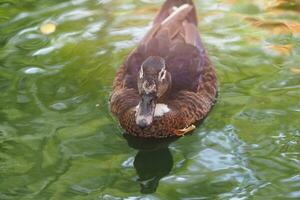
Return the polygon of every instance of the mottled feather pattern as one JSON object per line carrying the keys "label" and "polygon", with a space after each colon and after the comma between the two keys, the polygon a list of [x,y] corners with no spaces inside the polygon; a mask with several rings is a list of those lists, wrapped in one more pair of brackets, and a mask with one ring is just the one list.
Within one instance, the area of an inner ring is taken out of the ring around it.
{"label": "mottled feather pattern", "polygon": [[[214,104],[217,93],[217,82],[215,70],[205,51],[197,30],[197,20],[194,5],[191,0],[167,0],[156,18],[155,18],[153,27],[141,42],[139,46],[130,54],[124,63],[118,70],[113,86],[113,90],[110,101],[111,112],[117,117],[122,127],[131,135],[142,137],[149,137],[162,138],[176,136],[176,131],[183,129],[203,119],[208,113]],[[170,108],[170,111],[165,113],[161,116],[154,117],[153,123],[144,129],[139,128],[136,122],[136,107],[139,103],[140,99],[137,89],[137,80],[138,72],[142,63],[147,57],[153,55],[157,55],[163,57],[166,61],[167,70],[172,74],[172,85],[167,97],[163,98],[162,102],[157,102],[165,104]],[[159,25],[170,13],[171,7],[183,5],[185,2],[193,6],[192,10],[187,16],[185,21],[191,24],[178,24],[178,30],[177,34],[174,38],[170,37],[169,31],[176,31],[176,29],[165,29]],[[185,38],[185,32],[184,28],[191,28],[187,30],[189,38]],[[195,46],[192,45],[195,40]]]}
{"label": "mottled feather pattern", "polygon": [[[176,94],[177,95],[165,103],[171,108],[171,112],[165,114],[164,116],[155,118],[152,126],[142,130],[136,125],[135,118],[135,111],[134,107],[138,105],[139,96],[133,89],[121,90],[115,91],[118,93],[113,93],[111,103],[112,112],[117,116],[122,126],[126,131],[126,132],[136,136],[145,137],[151,137],[162,138],[175,136],[175,130],[182,129],[190,125],[199,121],[205,117],[213,105],[217,91],[216,76],[214,68],[209,61],[207,56],[204,57],[208,60],[205,62],[211,64],[204,66],[203,70],[201,74],[202,78],[199,84],[197,92],[185,91],[181,91]],[[123,64],[118,72],[123,71],[121,68],[125,66]],[[116,73],[121,77],[123,73]],[[114,94],[118,99],[113,99]],[[116,82],[121,79],[116,78]]]}

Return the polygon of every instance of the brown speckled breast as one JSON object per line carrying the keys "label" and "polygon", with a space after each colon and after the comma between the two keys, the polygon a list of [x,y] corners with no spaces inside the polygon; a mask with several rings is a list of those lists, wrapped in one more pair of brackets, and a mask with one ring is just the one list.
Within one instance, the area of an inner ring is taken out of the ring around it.
{"label": "brown speckled breast", "polygon": [[182,129],[203,119],[208,113],[214,104],[217,93],[217,83],[215,70],[207,56],[205,56],[205,64],[201,73],[201,77],[199,80],[198,87],[196,92],[182,90],[175,94],[164,102],[166,104],[170,107],[171,111],[160,117],[155,117],[152,125],[142,130],[136,125],[135,118],[135,108],[138,104],[139,100],[139,96],[137,91],[133,89],[122,88],[122,76],[124,76],[124,65],[121,66],[117,74],[117,76],[114,82],[113,91],[110,103],[112,113],[117,117],[121,125],[126,131],[128,134],[141,137],[163,138],[176,136],[175,131],[179,129]]}

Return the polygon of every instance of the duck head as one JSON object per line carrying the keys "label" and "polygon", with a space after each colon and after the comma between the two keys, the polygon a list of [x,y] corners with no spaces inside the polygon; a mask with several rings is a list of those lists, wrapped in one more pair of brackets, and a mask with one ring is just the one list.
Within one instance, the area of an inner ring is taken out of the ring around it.
{"label": "duck head", "polygon": [[165,61],[162,57],[156,56],[150,56],[145,60],[141,66],[137,79],[138,89],[140,97],[140,101],[137,107],[136,116],[136,124],[142,129],[146,128],[152,124],[155,111],[156,104],[167,92],[171,85],[171,74],[167,70],[165,63]]}

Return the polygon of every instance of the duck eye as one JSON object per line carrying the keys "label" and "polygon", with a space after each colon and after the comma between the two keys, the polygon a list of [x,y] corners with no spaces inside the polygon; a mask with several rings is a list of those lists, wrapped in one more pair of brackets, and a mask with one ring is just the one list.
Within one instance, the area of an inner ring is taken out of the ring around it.
{"label": "duck eye", "polygon": [[159,73],[158,78],[159,81],[163,81],[164,80],[166,76],[166,71],[164,67]]}

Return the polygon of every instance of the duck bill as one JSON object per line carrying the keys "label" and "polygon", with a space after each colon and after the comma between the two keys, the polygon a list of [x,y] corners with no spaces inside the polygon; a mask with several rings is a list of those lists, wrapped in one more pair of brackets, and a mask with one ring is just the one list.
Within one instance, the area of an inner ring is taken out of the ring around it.
{"label": "duck bill", "polygon": [[143,129],[151,125],[153,121],[153,118],[155,110],[155,99],[153,95],[149,94],[146,94],[141,96],[141,100],[138,106],[136,116],[136,124],[142,129]]}

